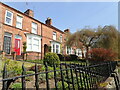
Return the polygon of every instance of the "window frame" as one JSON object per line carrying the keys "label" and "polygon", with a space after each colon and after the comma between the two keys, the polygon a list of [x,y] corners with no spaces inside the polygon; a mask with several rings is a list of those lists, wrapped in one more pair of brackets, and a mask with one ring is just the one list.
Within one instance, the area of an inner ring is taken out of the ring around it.
{"label": "window frame", "polygon": [[60,36],[60,42],[62,42],[63,36],[62,38],[62,33]]}
{"label": "window frame", "polygon": [[[31,32],[35,34],[39,33],[38,32],[38,24],[34,22],[33,21],[31,27],[32,31]],[[33,27],[33,24],[37,25],[36,26],[36,28]],[[36,31],[35,32],[35,30],[36,30]]]}
{"label": "window frame", "polygon": [[[41,37],[36,35],[30,34],[27,35],[27,52],[28,51],[41,52]],[[39,40],[38,45],[36,45],[34,42],[35,38],[37,40]],[[37,50],[33,48],[36,48],[34,47],[35,45],[38,46],[39,48]],[[29,38],[31,38],[31,42],[30,43]],[[32,47],[28,47],[30,44],[31,46]]]}
{"label": "window frame", "polygon": [[[23,25],[23,17],[19,15],[17,15],[16,18],[16,28],[18,28],[22,29]],[[22,22],[18,21],[17,21],[17,17],[21,17],[22,20],[20,21]],[[21,24],[21,26],[19,27],[17,26],[17,22],[22,23]]]}
{"label": "window frame", "polygon": [[[13,12],[12,12],[8,10],[6,10],[5,15],[5,24],[10,25],[12,26],[13,22]],[[11,20],[11,22],[9,23],[6,22],[7,19],[6,18],[12,19]],[[11,13],[11,17],[8,17],[7,14],[8,12]]]}
{"label": "window frame", "polygon": [[57,38],[57,33],[53,31],[53,40],[56,40]]}

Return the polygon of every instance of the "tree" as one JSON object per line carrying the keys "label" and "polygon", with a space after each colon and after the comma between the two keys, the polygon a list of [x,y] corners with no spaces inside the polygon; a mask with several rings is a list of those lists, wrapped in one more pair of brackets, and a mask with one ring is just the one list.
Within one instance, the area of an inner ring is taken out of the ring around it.
{"label": "tree", "polygon": [[97,29],[93,29],[88,27],[85,27],[85,28],[81,30],[76,32],[69,37],[66,44],[69,46],[75,45],[76,46],[80,48],[81,48],[82,51],[83,45],[86,49],[86,59],[88,59],[88,55],[89,47],[93,47],[99,39],[101,35],[101,29],[103,28],[99,27]]}
{"label": "tree", "polygon": [[97,43],[97,47],[105,48],[106,49],[110,49],[115,52],[118,53],[119,53],[118,50],[119,52],[118,47],[118,42],[120,39],[119,37],[118,39],[118,35],[120,35],[120,32],[113,26],[105,26],[102,30],[102,34],[98,42]]}

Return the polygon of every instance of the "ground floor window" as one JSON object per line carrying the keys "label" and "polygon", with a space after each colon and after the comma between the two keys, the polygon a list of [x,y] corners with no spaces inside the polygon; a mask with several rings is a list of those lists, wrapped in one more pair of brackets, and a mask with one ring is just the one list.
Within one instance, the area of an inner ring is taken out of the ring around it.
{"label": "ground floor window", "polygon": [[27,51],[32,51],[41,52],[41,37],[36,35],[30,34],[28,34],[27,37]]}
{"label": "ground floor window", "polygon": [[82,51],[80,49],[76,49],[76,55],[82,57]]}
{"label": "ground floor window", "polygon": [[52,46],[51,51],[51,52],[58,53],[59,55],[60,51],[60,44],[56,42],[51,42],[51,48]]}
{"label": "ground floor window", "polygon": [[66,54],[73,54],[73,53],[72,50],[73,52],[72,48],[68,47],[66,47]]}
{"label": "ground floor window", "polygon": [[4,35],[4,40],[3,49],[6,54],[10,54],[11,46],[11,38],[12,34],[6,32]]}

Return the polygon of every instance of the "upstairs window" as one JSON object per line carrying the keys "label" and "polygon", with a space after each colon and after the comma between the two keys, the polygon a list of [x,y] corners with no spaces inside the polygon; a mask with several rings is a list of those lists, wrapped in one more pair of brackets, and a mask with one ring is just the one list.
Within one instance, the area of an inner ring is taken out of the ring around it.
{"label": "upstairs window", "polygon": [[60,35],[60,42],[62,42],[62,35]]}
{"label": "upstairs window", "polygon": [[13,15],[13,13],[7,10],[6,11],[5,20],[5,24],[12,25]]}
{"label": "upstairs window", "polygon": [[53,32],[53,40],[56,40],[56,32]]}
{"label": "upstairs window", "polygon": [[32,23],[32,33],[37,34],[37,24],[33,22]]}
{"label": "upstairs window", "polygon": [[20,16],[17,16],[16,21],[16,27],[22,29],[22,19],[24,19]]}

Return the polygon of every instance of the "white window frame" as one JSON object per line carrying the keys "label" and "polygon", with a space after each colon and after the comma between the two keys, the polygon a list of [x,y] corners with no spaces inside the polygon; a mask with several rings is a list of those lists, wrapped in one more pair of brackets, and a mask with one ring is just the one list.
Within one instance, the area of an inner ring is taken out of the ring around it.
{"label": "white window frame", "polygon": [[[13,13],[10,11],[6,10],[5,17],[5,24],[10,25],[12,26],[13,20]],[[6,22],[6,18],[12,19],[11,20],[11,22],[9,23]],[[11,13],[11,17],[8,17],[7,14],[8,12]]]}
{"label": "white window frame", "polygon": [[[32,25],[31,29],[32,27],[32,33],[37,34],[38,32],[38,24],[34,22],[33,21],[31,27]],[[33,25],[33,24],[37,26],[35,28]]]}
{"label": "white window frame", "polygon": [[[27,35],[27,50],[25,51],[32,51],[37,52],[41,52],[41,37],[36,35],[30,34]],[[39,47],[36,51],[34,46],[35,45],[34,40],[35,39],[39,40],[38,44],[39,46]],[[30,44],[29,42],[29,38],[31,38],[31,42]],[[30,45],[31,43],[31,50],[28,46],[29,45]]]}
{"label": "white window frame", "polygon": [[56,40],[57,36],[57,33],[55,32],[53,32],[53,40]]}
{"label": "white window frame", "polygon": [[60,42],[62,42],[62,35],[60,35]]}
{"label": "white window frame", "polygon": [[69,49],[66,45],[66,54],[69,54],[67,55],[72,54],[73,54],[73,49],[70,47]]}
{"label": "white window frame", "polygon": [[[51,52],[55,53],[60,54],[60,43],[55,42],[51,42],[51,48],[52,46],[51,51]],[[55,47],[58,46],[58,48]],[[54,49],[53,47],[54,44]],[[58,49],[58,53],[57,51]]]}
{"label": "white window frame", "polygon": [[[23,17],[19,15],[16,16],[16,27],[22,29],[22,27]],[[19,26],[21,27],[17,26],[17,23],[20,23],[21,26]],[[22,18],[20,19],[22,20],[18,20],[18,17]]]}

